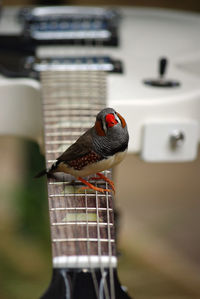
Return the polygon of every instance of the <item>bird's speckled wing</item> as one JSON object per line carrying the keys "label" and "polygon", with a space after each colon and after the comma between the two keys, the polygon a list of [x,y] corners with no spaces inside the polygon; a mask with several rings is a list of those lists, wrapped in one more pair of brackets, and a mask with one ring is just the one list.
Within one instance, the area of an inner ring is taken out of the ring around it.
{"label": "bird's speckled wing", "polygon": [[[61,156],[57,158],[57,161],[62,162],[64,162],[70,165],[70,161],[71,162],[75,160],[78,160],[83,157],[86,156],[91,155],[91,154],[93,151],[92,135],[91,133],[92,129],[89,130],[84,133],[84,134],[79,137],[77,141],[68,148]],[[99,157],[97,158],[101,159],[102,158],[98,155]]]}

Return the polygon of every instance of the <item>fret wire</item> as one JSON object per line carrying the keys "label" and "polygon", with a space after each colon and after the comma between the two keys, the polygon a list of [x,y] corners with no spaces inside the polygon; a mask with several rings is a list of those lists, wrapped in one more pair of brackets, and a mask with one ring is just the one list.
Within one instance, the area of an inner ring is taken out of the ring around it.
{"label": "fret wire", "polygon": [[[53,197],[51,198],[56,197],[65,197],[65,195],[63,194],[50,194],[49,197]],[[72,196],[79,197],[84,196],[84,193],[80,194],[82,193],[77,193],[79,194],[68,194],[69,198],[70,196],[74,197]],[[90,193],[91,198],[92,197],[95,197],[96,196],[95,193]],[[106,195],[104,194],[100,195],[103,197],[106,197]],[[112,195],[108,195],[111,197],[112,197]],[[80,181],[79,184],[81,184]]]}
{"label": "fret wire", "polygon": [[67,140],[61,141],[63,140],[59,141],[53,141],[55,140],[51,141],[48,141],[44,142],[48,145],[49,144],[56,144],[60,145],[58,144],[70,145],[74,142],[76,141],[74,140],[70,141],[72,140],[68,141]]}
{"label": "fret wire", "polygon": [[[49,111],[56,111],[57,108],[63,109],[64,108],[68,108],[68,109],[73,107],[75,109],[88,108],[86,107],[90,106],[90,108],[97,109],[99,110],[103,108],[105,106],[101,103],[71,103],[72,104],[67,103],[63,105],[57,106],[59,105],[50,105],[47,103],[48,104],[43,103],[43,106],[44,112]],[[45,107],[46,106],[48,107]]]}
{"label": "fret wire", "polygon": [[102,102],[93,101],[92,104],[90,101],[86,102],[77,102],[76,104],[75,100],[73,103],[68,102],[70,101],[65,101],[60,103],[56,101],[53,103],[49,104],[49,103],[44,101],[43,103],[43,107],[45,111],[48,111],[52,109],[67,108],[69,109],[72,108],[76,109],[79,108],[81,109],[89,107],[95,109],[100,109],[98,108],[105,106],[102,103]]}
{"label": "fret wire", "polygon": [[[59,238],[57,239],[52,239],[53,242],[78,242],[76,241],[81,242],[89,241],[92,242],[112,242],[112,243],[116,241],[113,239],[107,240],[109,239],[93,238],[88,238],[90,239],[86,238]],[[101,256],[102,255],[98,256],[101,257]]]}
{"label": "fret wire", "polygon": [[50,154],[54,153],[53,154],[57,153],[55,154],[59,154],[58,155],[63,153],[63,150],[47,150],[46,153]]}
{"label": "fret wire", "polygon": [[[48,90],[46,91],[47,95],[48,93],[52,94],[52,91],[55,91],[64,92],[68,90],[71,91],[75,90],[75,92],[79,93],[79,90],[77,90],[77,77],[75,80],[71,80],[71,78],[63,78],[63,81],[60,77],[57,81],[55,77],[53,80],[49,80],[48,78],[49,83],[47,83]],[[100,85],[103,87],[105,87],[105,80],[104,82],[99,79],[101,78],[98,78],[94,80],[90,77],[90,84],[93,89],[93,93],[94,92],[100,88],[99,84]],[[87,92],[88,94],[88,83],[87,78],[84,78],[84,82],[79,76],[78,80],[79,78],[79,89],[80,89]],[[60,90],[60,87],[62,87],[62,90]],[[44,85],[45,87],[45,82]],[[50,87],[49,85],[50,82]]]}
{"label": "fret wire", "polygon": [[[85,196],[84,195],[84,193],[80,193],[76,194],[69,193],[69,194],[67,195],[69,199],[71,197],[77,198]],[[59,198],[66,197],[62,194],[53,194],[49,195],[49,198],[55,198],[57,197]],[[95,193],[91,193],[89,194],[91,198],[96,197]],[[104,198],[107,196],[104,194],[102,194],[101,197]],[[112,198],[112,195],[107,195],[111,198]],[[96,183],[95,181],[94,183]]]}
{"label": "fret wire", "polygon": [[[82,77],[81,74],[76,71],[75,70],[76,74],[74,78],[72,77],[73,75],[73,71],[69,71],[70,76],[57,77],[55,72],[54,71],[55,76],[51,78],[49,76],[47,79],[50,84],[51,82],[51,85],[49,86],[49,84],[45,82],[44,81],[44,86],[45,86],[56,88],[59,86],[65,87],[64,88],[64,89],[72,86],[77,87],[77,76],[81,87],[88,86],[88,77],[90,78],[90,83],[91,85],[96,87],[95,85],[99,86],[99,84],[100,82],[102,86],[105,82],[105,78],[101,78],[98,73],[96,79],[94,74],[95,73],[90,71],[91,74],[92,72],[92,77],[90,76],[88,76]],[[67,70],[65,74],[65,75],[67,74]],[[49,88],[48,91],[46,92],[49,92]]]}
{"label": "fret wire", "polygon": [[[89,97],[91,97],[93,101],[92,102],[91,105],[98,105],[102,104],[102,100],[104,99],[105,95],[100,96],[95,94],[91,95],[78,95],[78,98],[81,99],[82,102],[80,102],[80,100],[75,99],[74,95],[71,95],[67,94],[64,96],[56,96],[52,97],[52,100],[49,100],[49,96],[43,101],[43,105],[48,105],[52,106],[60,104],[60,105],[64,104],[72,106],[79,103],[83,106],[81,110],[80,108],[80,115],[83,111],[84,112],[91,110],[89,105],[88,109],[84,109],[87,107],[84,108],[84,105],[92,101],[89,101],[88,102]],[[72,98],[73,102],[74,103],[69,104],[70,97]],[[94,111],[91,111],[93,114],[98,111],[92,110]],[[60,103],[58,103],[58,100],[60,100]],[[72,108],[74,111],[75,112],[74,108]]]}
{"label": "fret wire", "polygon": [[[85,122],[87,123],[80,123],[76,122],[78,123],[73,123],[71,124],[71,128],[80,128],[89,129],[87,128],[91,127],[91,123]],[[69,123],[67,126],[64,122],[63,124],[56,124],[50,125],[46,125],[46,129],[58,128],[62,128],[65,129],[69,128]]]}
{"label": "fret wire", "polygon": [[81,132],[77,131],[78,132],[70,132],[72,133],[68,132],[70,133],[64,132],[60,132],[58,133],[59,132],[46,133],[46,136],[49,137],[56,136],[54,137],[63,136],[80,136]]}
{"label": "fret wire", "polygon": [[[64,116],[62,117],[67,117],[71,115],[77,115],[77,109],[67,109],[69,110],[59,111],[61,110],[55,111],[46,111],[45,113],[45,117],[49,117],[54,116],[52,117],[57,117],[57,114]],[[90,114],[95,117],[99,111],[100,110],[94,110],[87,108],[89,109],[84,109],[80,110],[82,109],[79,110],[81,116],[82,115],[86,115]]]}
{"label": "fret wire", "polygon": [[58,122],[56,121],[62,122],[66,120],[66,117],[73,117],[73,119],[71,121],[77,122],[77,120],[82,119],[86,122],[87,121],[87,117],[90,121],[92,117],[93,121],[95,120],[93,119],[95,119],[93,115],[83,115],[77,116],[63,115],[65,116],[55,117],[45,117],[45,123],[50,122]]}
{"label": "fret wire", "polygon": [[[59,210],[57,211],[62,210],[60,211],[65,210],[84,210],[88,211],[88,210],[92,211],[92,210],[96,211],[97,208],[95,207],[65,207],[63,208],[50,208],[49,211],[55,211]],[[112,211],[112,209],[110,208],[98,208],[99,211],[108,211],[106,210]]]}
{"label": "fret wire", "polygon": [[[57,100],[65,101],[69,101],[71,97],[72,100],[74,100],[74,94],[72,95],[68,94],[64,95],[60,95],[54,96],[56,95],[49,94],[47,98],[47,96],[45,96],[45,103],[47,103],[52,104],[57,102]],[[85,100],[87,101],[90,95],[88,97],[88,93],[87,95],[81,94],[80,97],[82,101]],[[92,95],[93,99],[95,98],[98,102],[99,100],[99,98],[103,98],[103,94],[102,96],[96,95]],[[48,100],[51,99],[53,100]]]}
{"label": "fret wire", "polygon": [[[48,91],[50,91],[52,89],[58,89],[58,86],[61,86],[67,89],[68,87],[69,86],[74,88],[77,89],[77,77],[75,76],[74,78],[70,76],[68,77],[66,77],[62,76],[64,77],[59,77],[59,79],[57,79],[54,77],[51,81],[49,77],[48,80],[52,84],[49,86],[48,84]],[[79,83],[81,87],[87,87],[88,85],[87,77],[83,77],[79,76]],[[102,79],[98,77],[96,79],[93,75],[93,77],[90,77],[90,84],[91,84],[96,87],[95,85],[97,85],[98,88],[99,86],[99,81]],[[48,83],[44,83],[44,86],[47,86]],[[68,79],[67,81],[65,80]]]}
{"label": "fret wire", "polygon": [[[86,222],[81,222],[75,221],[77,222],[54,222],[50,224],[53,226],[58,226],[71,225],[92,225],[93,226],[98,224],[95,222],[88,222],[88,224],[87,224],[87,220]],[[113,226],[113,223],[99,223],[99,226]]]}
{"label": "fret wire", "polygon": [[[81,112],[77,112],[77,108],[76,110],[72,109],[68,109],[66,110],[50,111],[46,111],[45,114],[45,120],[51,119],[55,119],[56,121],[62,119],[60,118],[64,118],[66,119],[68,117],[75,118],[80,117],[84,118],[87,117],[91,117],[95,120],[96,115],[99,111],[96,110],[96,111],[90,109],[79,111]],[[59,115],[55,115],[58,113],[59,113]]]}
{"label": "fret wire", "polygon": [[[59,107],[64,105],[69,108],[74,109],[79,105],[80,105],[80,113],[87,109],[87,110],[91,110],[91,107],[93,107],[96,111],[99,106],[103,106],[103,100],[104,96],[103,95],[100,97],[95,94],[85,95],[88,96],[84,98],[81,94],[80,94],[75,97],[74,95],[70,97],[72,98],[71,99],[67,96],[70,94],[66,94],[64,98],[63,96],[59,102],[59,96],[55,95],[54,99],[52,96],[52,100],[49,100],[49,95],[45,98],[42,104],[44,108],[47,108],[47,106],[52,107]],[[94,113],[94,111],[91,112]],[[90,107],[89,105],[90,103]]]}
{"label": "fret wire", "polygon": [[[105,174],[107,173],[107,174],[111,173],[111,170],[105,170],[101,172]],[[62,182],[49,182],[49,184],[62,184]],[[57,159],[53,160],[49,160],[46,162],[50,163],[54,163],[56,160]],[[80,181],[76,180],[75,181],[75,182],[80,183]],[[70,182],[65,182],[65,184],[70,184]],[[103,195],[102,193],[101,195]]]}

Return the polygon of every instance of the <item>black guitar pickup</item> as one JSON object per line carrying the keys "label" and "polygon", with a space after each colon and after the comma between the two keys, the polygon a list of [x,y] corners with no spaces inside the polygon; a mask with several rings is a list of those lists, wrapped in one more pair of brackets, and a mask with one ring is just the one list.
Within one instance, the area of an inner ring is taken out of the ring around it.
{"label": "black guitar pickup", "polygon": [[116,11],[109,9],[90,7],[77,7],[59,6],[57,7],[47,7],[25,8],[21,10],[19,16],[20,20],[23,24],[23,35],[26,40],[30,40],[37,44],[58,44],[56,43],[71,44],[98,45],[100,44],[108,46],[116,46],[118,43],[118,26],[119,16]]}
{"label": "black guitar pickup", "polygon": [[108,56],[88,56],[64,57],[38,58],[34,56],[25,56],[18,52],[13,55],[13,52],[0,52],[0,73],[8,77],[26,77],[39,78],[39,71],[50,70],[87,70],[104,71],[114,73],[123,73],[123,66],[121,61],[113,59]]}
{"label": "black guitar pickup", "polygon": [[27,70],[32,70],[38,72],[48,70],[83,70],[104,71],[109,72],[122,73],[122,62],[118,60],[111,59],[110,57],[106,56],[88,56],[80,57],[82,56],[76,57],[55,57],[38,59],[33,56],[30,56],[25,59],[24,68]]}

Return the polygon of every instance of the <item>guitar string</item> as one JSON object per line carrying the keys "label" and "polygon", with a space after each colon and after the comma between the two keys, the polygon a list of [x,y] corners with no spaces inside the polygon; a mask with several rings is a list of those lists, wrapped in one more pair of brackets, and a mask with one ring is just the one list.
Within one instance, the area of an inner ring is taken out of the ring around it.
{"label": "guitar string", "polygon": [[[112,262],[112,252],[111,235],[110,218],[109,203],[108,192],[106,192],[106,197],[107,215],[107,225],[108,239],[108,243],[109,261],[109,271],[110,285],[111,299],[114,299],[115,297],[114,279],[114,276]],[[108,188],[108,184],[106,181],[106,188]],[[113,204],[112,207],[113,209]],[[112,199],[111,200],[112,202]]]}
{"label": "guitar string", "polygon": [[[64,185],[65,180],[64,173],[62,177],[63,184],[64,202],[64,207],[67,209],[72,207],[72,201],[76,200],[74,199],[76,198],[69,197],[66,195],[66,191],[67,191],[68,195],[71,191],[70,189],[66,190],[65,184]],[[64,236],[62,237],[73,235],[75,230],[73,226],[66,224],[64,227]],[[66,247],[65,241],[62,245],[64,255],[66,255],[70,256],[71,252],[68,251],[74,247],[72,241],[71,243],[67,245],[68,250],[66,251]],[[59,87],[59,82],[62,81],[66,77],[65,73],[58,72],[60,73],[57,73],[57,84]],[[63,100],[65,103],[69,102],[69,100],[66,94],[66,92],[65,88],[61,90],[64,95]],[[65,219],[66,222],[70,221],[70,215],[67,211],[67,213],[65,213],[65,217],[62,219]],[[70,115],[68,116],[69,122],[69,127],[72,126],[71,122]],[[61,129],[61,123],[63,122],[58,122],[59,125],[60,123],[60,127],[58,124],[58,132],[60,128]],[[72,182],[70,185],[70,186],[74,187]],[[59,91],[57,91],[57,94],[59,94]],[[76,256],[78,253],[79,252],[76,252]]]}
{"label": "guitar string", "polygon": [[[63,247],[64,249],[64,244],[59,244],[59,242],[55,242],[56,253],[56,257],[57,256],[61,255],[62,256],[63,251],[64,253]],[[61,222],[59,220],[58,212],[55,209],[55,223]],[[57,235],[61,234],[60,228],[57,226],[55,227]],[[50,87],[51,85],[52,81],[56,80],[56,77],[54,80],[54,75],[53,77],[51,73],[50,75]],[[59,204],[58,198],[59,198],[58,196],[57,200],[55,196],[54,202],[55,206],[56,206],[58,202]],[[54,196],[57,192],[56,188],[53,188],[54,192]],[[56,154],[54,154],[54,158],[56,161]],[[59,126],[57,130],[58,132],[59,130]],[[55,99],[55,94],[54,97]]]}
{"label": "guitar string", "polygon": [[[88,217],[88,194],[85,189],[85,202],[86,210],[87,228],[87,239],[88,239],[87,243],[87,247],[89,263],[90,270],[92,277],[92,279],[96,296],[97,298],[98,299],[98,291],[99,293],[98,287],[98,283],[96,275],[94,268],[94,267],[91,266],[91,258],[90,247],[89,234]],[[92,111],[92,100],[90,94],[88,100],[90,104],[89,106]],[[91,116],[89,113],[89,120],[94,121],[94,119],[93,112]],[[89,74],[89,72],[86,78],[86,82],[90,82],[89,77],[88,79]]]}
{"label": "guitar string", "polygon": [[[101,234],[99,222],[100,218],[99,211],[99,201],[98,192],[96,190],[96,210],[97,228],[97,234],[98,244],[97,242],[98,248],[98,253],[100,266],[101,276],[102,277],[101,281],[103,281],[103,287],[106,299],[108,299],[110,298],[108,288],[107,281],[105,275],[105,269],[103,265],[102,264],[102,257],[101,239]],[[104,93],[104,87],[103,89],[104,81],[102,85],[102,82],[101,78],[103,73],[99,71],[98,74],[99,74],[98,79],[97,85],[99,97],[100,98],[99,100],[101,101],[101,93]],[[105,102],[105,98],[104,96],[104,100]],[[99,296],[101,295],[99,292]],[[96,183],[97,185],[97,182]]]}
{"label": "guitar string", "polygon": [[[100,234],[99,217],[99,213],[98,198],[97,191],[95,191],[95,195],[96,199],[95,198],[96,204],[96,215],[97,231],[97,240],[98,252],[99,262],[101,274],[102,278],[103,277],[104,269],[102,265],[102,261],[101,248],[101,244],[100,240],[101,238]],[[92,94],[90,94],[90,98],[91,102],[93,101],[92,96]],[[107,294],[108,294],[107,290],[105,290],[106,298],[108,298]],[[98,83],[100,83],[100,80],[98,80]],[[93,79],[96,80],[96,78]],[[98,94],[99,96],[99,91]],[[98,74],[100,74],[99,72]],[[99,76],[100,78],[100,75]],[[105,288],[105,285],[104,286]],[[100,289],[99,290],[100,292]]]}
{"label": "guitar string", "polygon": [[[109,201],[108,192],[106,192],[106,199],[107,217],[107,230],[108,236],[107,234],[108,240],[108,245],[109,263],[109,271],[110,289],[110,295],[111,299],[115,299],[115,298],[114,279],[112,263],[112,251],[111,238],[111,234],[110,229],[111,231],[110,222],[110,218]],[[108,98],[107,97],[106,93],[107,89],[103,89],[105,93],[104,96],[104,98]],[[108,189],[108,183],[106,182],[105,181],[106,189]],[[105,282],[107,283],[106,276],[105,278]],[[112,197],[111,200],[112,202]]]}
{"label": "guitar string", "polygon": [[[99,261],[100,265],[100,269],[102,278],[104,278],[105,269],[103,265],[102,264],[102,259],[101,244],[101,240],[100,242],[101,238],[100,232],[99,217],[99,208],[98,199],[97,190],[96,193],[96,209],[97,225],[97,237],[98,253]],[[103,284],[106,299],[108,299],[110,298],[109,295],[107,283],[106,278],[105,281],[104,286]]]}
{"label": "guitar string", "polygon": [[[94,272],[94,268],[90,268],[91,274],[92,274],[93,282],[95,290],[95,292],[98,299],[98,283],[95,271]],[[91,93],[89,93],[88,96],[88,101],[89,105],[87,106],[90,108],[90,112],[93,108],[93,105],[92,104],[93,100],[91,96]],[[86,82],[90,82],[90,76],[91,75],[88,75],[92,73],[86,73]],[[88,112],[89,116],[89,120],[93,122],[94,120],[94,116],[89,113]],[[89,254],[90,256],[90,253]]]}
{"label": "guitar string", "polygon": [[[66,88],[66,93],[72,94],[72,96],[70,97],[68,97],[68,101],[66,101],[70,103],[70,107],[76,96],[76,90],[73,90],[72,87],[72,80],[73,74],[71,77],[69,72],[64,73],[67,74],[65,81],[70,83],[69,84]],[[73,189],[74,195],[73,202],[75,202],[75,225],[73,233],[75,233],[75,237],[78,238],[81,230],[78,227],[78,213],[76,208],[77,206],[77,199],[75,193],[76,195],[77,190],[75,182],[73,184]],[[80,242],[76,242],[75,240],[74,244],[76,252],[77,259],[77,263],[80,256],[81,250],[80,246]],[[71,123],[71,127],[73,127],[73,123],[74,123],[71,113],[69,116],[69,122]],[[79,81],[77,75],[77,82]]]}
{"label": "guitar string", "polygon": [[[86,216],[86,222],[87,240],[86,244],[87,248],[88,257],[90,272],[91,274],[95,292],[98,299],[98,284],[96,276],[96,274],[93,267],[91,267],[91,263],[90,248],[89,232],[88,219],[88,213],[87,204],[88,206],[87,199],[87,193],[85,189],[85,198]],[[84,75],[82,80],[86,82],[83,82],[83,89],[86,83],[87,90],[88,88],[88,81],[89,83],[91,78],[87,78],[92,76],[90,72],[90,76],[89,75],[89,73],[81,73],[81,76]],[[79,101],[81,100],[81,94],[83,94],[79,91],[78,93],[78,88],[75,92],[76,96],[74,97],[80,100]],[[80,114],[80,118],[82,122],[85,118],[86,117],[82,115],[82,118]],[[77,80],[77,82],[81,81],[80,74],[79,75],[79,80]],[[90,99],[88,99],[88,104],[90,101]]]}
{"label": "guitar string", "polygon": [[87,239],[87,250],[89,265],[90,271],[91,273],[94,286],[95,293],[97,298],[98,299],[98,283],[95,271],[94,270],[94,269],[91,264],[91,260],[90,245],[89,236],[90,238],[89,234],[88,215],[88,195],[85,189],[85,199],[86,215],[86,221],[87,225],[86,223]]}
{"label": "guitar string", "polygon": [[[97,229],[97,240],[98,252],[100,268],[102,278],[104,278],[104,270],[105,270],[102,264],[102,260],[101,245],[100,225],[99,224],[99,201],[97,193],[97,191],[95,192],[96,202],[96,211]],[[105,283],[103,285],[104,290],[106,299],[109,299],[109,293],[108,291],[107,282],[105,278]],[[98,86],[100,83],[100,88],[101,86],[101,80],[98,80]],[[90,100],[92,103],[92,94],[90,94]],[[94,81],[96,81],[96,77],[95,75]],[[101,77],[101,73],[99,72],[97,73],[100,74]],[[99,89],[102,91],[102,88]],[[97,78],[99,79],[101,78]],[[100,292],[100,289],[99,290]],[[100,293],[99,294],[100,296]]]}
{"label": "guitar string", "polygon": [[[47,93],[46,85],[48,82],[48,80],[50,85],[51,79],[47,78],[49,77],[44,74],[46,73],[42,73],[43,81],[43,89],[42,89],[44,93],[44,98],[43,102],[46,102],[47,96],[48,96]],[[58,256],[59,251],[58,246],[60,246],[56,243],[54,243],[52,242],[53,255],[56,256]],[[57,223],[57,216],[56,209],[53,213],[52,211],[52,216],[50,218],[50,224],[53,220],[53,222]],[[49,198],[50,199],[48,200],[53,202],[49,204],[52,205],[55,207],[55,199]],[[51,226],[51,235],[53,239],[53,237],[52,228]],[[55,188],[53,188],[53,193],[55,196]],[[56,232],[58,230],[57,227],[55,228]],[[48,182],[48,187],[49,185],[49,180]],[[46,82],[47,80],[47,83]],[[51,191],[52,193],[52,190]]]}
{"label": "guitar string", "polygon": [[[97,225],[98,243],[98,253],[100,261],[100,266],[102,279],[101,280],[103,283],[103,287],[106,299],[108,299],[110,298],[109,294],[107,281],[106,278],[106,274],[104,266],[103,267],[101,260],[102,262],[101,256],[102,258],[101,245],[101,235],[99,221],[99,201],[98,194],[96,191],[96,203],[97,221]],[[99,82],[100,95],[102,93],[104,93],[104,88],[102,86],[102,81],[100,77]],[[102,72],[99,72],[100,76],[101,76]],[[103,84],[104,86],[104,81]],[[105,101],[105,96],[104,99]]]}
{"label": "guitar string", "polygon": [[[78,85],[79,87],[80,78],[80,74],[77,72],[73,72],[71,73],[67,72],[68,75],[68,79],[64,80],[67,82],[68,80],[70,84],[69,85],[67,89],[67,92],[72,95],[69,99],[70,105],[70,107],[74,100],[79,102],[81,101],[81,97],[79,97],[80,92],[78,88],[73,89],[73,82],[75,81]],[[75,207],[75,221],[76,224],[75,229],[77,238],[82,234],[83,230],[78,224],[79,219],[78,218],[79,216],[78,211]],[[78,260],[82,252],[83,255],[84,246],[79,242],[74,242],[75,245],[77,253],[78,253],[77,262],[78,264]],[[76,208],[77,206],[79,198],[75,195],[77,192],[77,187],[74,181],[74,197],[75,206]],[[76,119],[72,117],[74,116],[71,113],[70,117],[71,121],[72,124],[76,123]],[[81,131],[79,127],[79,135],[81,135]],[[74,127],[74,125],[71,126]]]}

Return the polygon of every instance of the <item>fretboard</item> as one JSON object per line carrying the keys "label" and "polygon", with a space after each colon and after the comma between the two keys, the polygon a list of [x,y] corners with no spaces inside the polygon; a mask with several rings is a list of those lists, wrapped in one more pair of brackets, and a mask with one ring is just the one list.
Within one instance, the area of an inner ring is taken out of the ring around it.
{"label": "fretboard", "polygon": [[[71,176],[67,174],[60,173],[56,179],[48,179],[48,196],[52,246],[53,266],[58,268],[110,267],[116,267],[114,224],[113,211],[112,193],[101,193],[90,190],[81,190],[82,183]],[[42,93],[44,125],[46,164],[47,168],[86,130],[94,124],[96,114],[106,106],[106,75],[104,72],[84,71],[47,71],[41,73]],[[107,188],[105,181],[90,180],[90,182],[100,187]],[[111,178],[111,170],[105,170],[104,175]]]}

